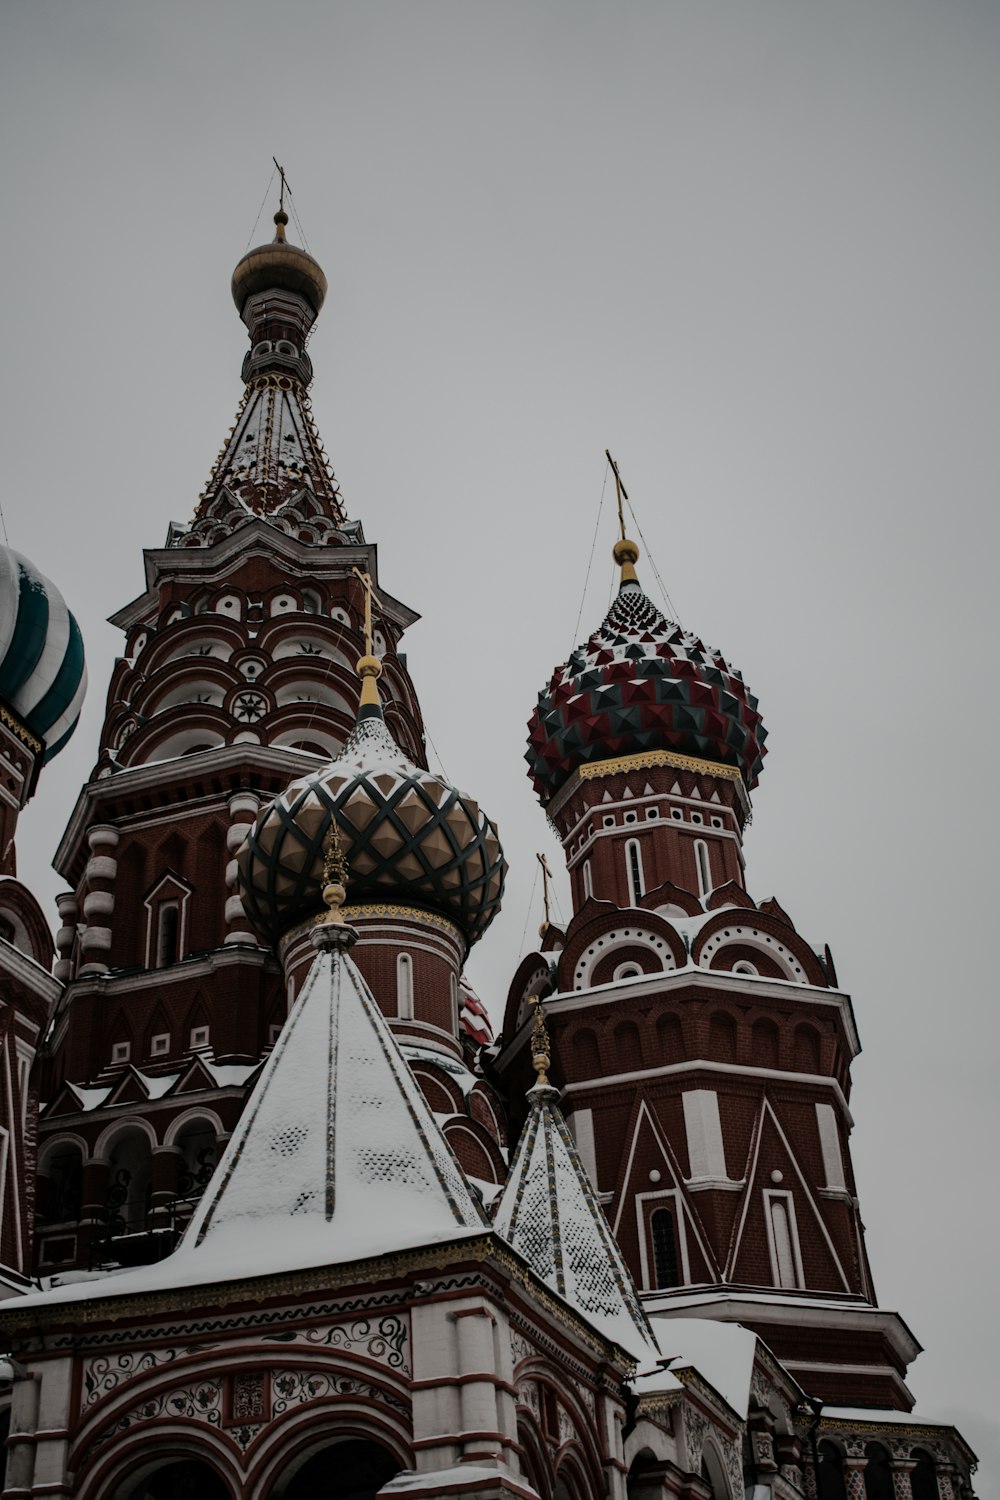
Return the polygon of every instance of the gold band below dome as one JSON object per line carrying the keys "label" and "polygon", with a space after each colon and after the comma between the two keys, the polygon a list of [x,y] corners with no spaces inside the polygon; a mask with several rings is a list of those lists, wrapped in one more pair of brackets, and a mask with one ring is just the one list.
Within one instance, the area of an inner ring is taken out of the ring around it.
{"label": "gold band below dome", "polygon": [[13,713],[4,706],[0,704],[0,721],[5,725],[31,750],[36,754],[40,753],[43,748],[42,742],[34,736],[16,717]]}
{"label": "gold band below dome", "polygon": [[549,802],[546,809],[550,818],[563,806],[581,781],[606,777],[632,770],[668,767],[714,776],[734,782],[747,812],[750,808],[750,801],[741,771],[736,767],[707,759],[689,756],[679,752],[665,749],[652,749],[614,758],[586,763],[579,766]]}
{"label": "gold band below dome", "polygon": [[419,924],[439,927],[455,937],[464,948],[465,940],[457,924],[444,916],[419,908],[398,904],[364,903],[342,907],[342,914],[348,922],[368,917],[379,918],[390,918],[410,920]]}

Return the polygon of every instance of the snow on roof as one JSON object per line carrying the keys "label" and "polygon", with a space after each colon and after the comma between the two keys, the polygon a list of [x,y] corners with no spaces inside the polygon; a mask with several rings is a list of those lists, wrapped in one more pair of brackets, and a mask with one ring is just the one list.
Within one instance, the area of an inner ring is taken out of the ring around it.
{"label": "snow on roof", "polygon": [[541,1084],[528,1093],[532,1108],[520,1137],[510,1173],[495,1215],[494,1228],[521,1254],[537,1275],[610,1339],[646,1362],[656,1351],[655,1338],[641,1306],[638,1294],[601,1210],[556,1101],[558,1090]]}
{"label": "snow on roof", "polygon": [[955,1425],[950,1419],[919,1416],[915,1413],[885,1408],[843,1408],[831,1406],[824,1406],[822,1416],[824,1422],[828,1421],[870,1423],[881,1425],[902,1425],[910,1427],[951,1428]]}
{"label": "snow on roof", "polygon": [[138,1077],[146,1091],[149,1099],[154,1100],[162,1097],[177,1080],[180,1076],[179,1072],[167,1074],[151,1075],[136,1068],[132,1070]]}
{"label": "snow on roof", "polygon": [[195,1212],[178,1254],[197,1255],[203,1246],[226,1245],[242,1255],[270,1220],[297,1241],[314,1238],[320,1263],[343,1261],[452,1237],[463,1229],[483,1229],[485,1219],[365,981],[345,950],[321,949],[215,1175]]}
{"label": "snow on roof", "polygon": [[260,1066],[259,1062],[234,1064],[217,1064],[202,1056],[201,1062],[218,1087],[229,1087],[242,1085]]}
{"label": "snow on roof", "polygon": [[111,1093],[111,1087],[91,1088],[86,1088],[74,1083],[68,1083],[68,1087],[80,1104],[83,1111],[88,1111],[99,1107]]}
{"label": "snow on roof", "polygon": [[664,1356],[670,1358],[670,1370],[693,1368],[714,1388],[740,1417],[747,1416],[752,1372],[758,1341],[757,1335],[739,1324],[694,1318],[676,1318],[653,1314],[651,1321]]}
{"label": "snow on roof", "polygon": [[320,950],[221,1160],[175,1253],[155,1265],[93,1283],[63,1287],[23,1299],[19,1305],[50,1304],[232,1280],[353,1261],[485,1233],[489,1222],[445,1140],[364,979],[345,950],[335,946]]}

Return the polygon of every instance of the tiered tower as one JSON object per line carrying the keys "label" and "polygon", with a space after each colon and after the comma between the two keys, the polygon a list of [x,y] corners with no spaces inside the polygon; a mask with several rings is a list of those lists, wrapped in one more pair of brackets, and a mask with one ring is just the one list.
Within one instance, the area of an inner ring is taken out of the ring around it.
{"label": "tiered tower", "polygon": [[[44,1069],[37,1266],[41,1272],[149,1260],[169,1250],[234,1126],[257,1071],[280,1031],[298,981],[251,925],[237,889],[236,854],[261,806],[342,751],[358,710],[357,658],[370,655],[380,671],[386,726],[415,774],[427,776],[421,713],[399,641],[418,615],[380,586],[377,554],[358,521],[349,521],[313,421],[308,394],[313,368],[305,345],[328,289],[318,262],[285,239],[286,213],[277,212],[275,240],[244,255],[232,277],[233,298],[250,335],[240,407],[189,526],[170,525],[165,547],[145,552],[146,591],[112,617],[127,639],[113,673],[97,763],[78,800],[54,862],[69,886],[60,900],[57,975],[65,984]],[[468,1118],[472,1085],[462,1058],[463,1017],[476,1002],[425,997],[415,950],[410,973],[415,1025],[425,1004],[436,1008],[424,1050],[449,1056],[435,1109]],[[382,912],[379,936],[362,959],[386,1008],[397,1008],[397,960],[414,934],[394,913]],[[455,995],[468,941],[465,931],[442,924],[426,930],[421,948],[442,949]],[[485,1156],[493,1181],[501,1167],[495,1111],[481,1103]]]}
{"label": "tiered tower", "polygon": [[620,589],[603,624],[554,674],[530,720],[528,758],[535,788],[564,845],[575,912],[565,932],[549,927],[538,952],[523,960],[510,989],[499,1067],[509,1084],[527,1077],[531,996],[546,996],[567,1117],[630,1268],[651,1308],[743,1322],[756,1329],[809,1391],[842,1405],[913,1405],[903,1377],[919,1347],[899,1317],[876,1307],[850,1157],[850,1065],[859,1048],[850,999],[839,987],[829,950],[815,953],[776,900],[755,901],[746,890],[742,842],[763,757],[765,734],[755,699],[721,654],[664,617],[642,591],[635,572],[638,549],[623,533],[614,553],[621,570]]}

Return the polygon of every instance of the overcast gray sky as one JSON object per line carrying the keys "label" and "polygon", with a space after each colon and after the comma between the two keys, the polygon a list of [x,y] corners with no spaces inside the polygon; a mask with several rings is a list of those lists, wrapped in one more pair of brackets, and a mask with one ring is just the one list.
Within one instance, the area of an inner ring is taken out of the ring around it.
{"label": "overcast gray sky", "polygon": [[[815,946],[830,941],[865,1044],[855,1069],[854,1154],[879,1299],[899,1308],[927,1349],[911,1373],[919,1411],[956,1420],[983,1457],[979,1495],[997,1496],[997,1019],[994,783],[1000,267],[1000,8],[995,0],[664,0],[654,3],[188,3],[4,0],[0,11],[0,110],[5,354],[0,371],[1,496],[9,539],[59,583],[85,632],[93,687],[77,738],[47,772],[18,839],[22,874],[49,904],[59,884],[47,865],[95,751],[117,636],[103,618],[142,590],[141,548],[162,545],[168,521],[188,517],[237,405],[245,336],[227,292],[231,268],[247,246],[275,155],[286,165],[305,231],[332,287],[313,341],[315,411],[348,505],[379,545],[383,584],[424,614],[407,641],[412,671],[443,766],[498,820],[512,869],[504,911],[469,965],[495,1016],[540,903],[529,913],[537,849],[559,854],[523,772],[524,725],[537,691],[571,648],[610,445],[680,617],[745,672],[772,734],[746,851],[751,893],[777,896]],[[606,508],[580,634],[600,621],[611,585],[612,515]]]}

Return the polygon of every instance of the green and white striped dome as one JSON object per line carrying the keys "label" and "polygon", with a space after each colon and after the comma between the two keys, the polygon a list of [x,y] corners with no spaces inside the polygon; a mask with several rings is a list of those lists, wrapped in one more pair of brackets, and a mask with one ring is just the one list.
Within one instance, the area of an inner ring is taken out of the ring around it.
{"label": "green and white striped dome", "polygon": [[58,590],[25,558],[7,547],[0,547],[0,698],[28,730],[43,742],[45,763],[60,751],[76,727],[86,690],[86,672],[83,643],[79,627]]}

